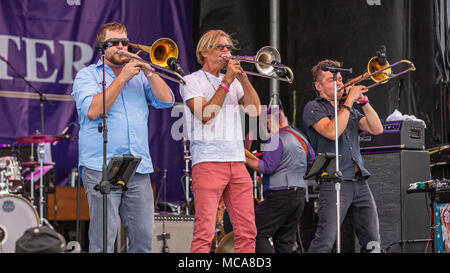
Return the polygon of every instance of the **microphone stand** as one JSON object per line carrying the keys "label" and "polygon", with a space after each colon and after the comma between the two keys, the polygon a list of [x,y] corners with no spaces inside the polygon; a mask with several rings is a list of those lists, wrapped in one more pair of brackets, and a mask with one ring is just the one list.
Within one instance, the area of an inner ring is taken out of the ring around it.
{"label": "microphone stand", "polygon": [[99,189],[103,196],[103,252],[107,254],[107,196],[111,191],[110,183],[107,178],[107,163],[106,165],[107,157],[107,149],[108,135],[106,109],[106,92],[105,69],[105,53],[106,47],[101,45],[96,48],[101,52],[101,57],[103,65],[102,73],[103,73],[102,85],[103,93],[103,103],[102,122],[99,123],[98,126],[99,133],[102,133],[103,137],[103,153],[102,176],[102,180],[99,185]]}
{"label": "microphone stand", "polygon": [[189,155],[189,151],[187,148],[187,139],[183,138],[184,153],[185,165],[185,187],[184,192],[185,196],[186,208],[186,215],[190,215],[189,206],[190,206],[189,187],[190,180],[191,180],[189,168],[189,163],[191,159],[191,156]]}
{"label": "microphone stand", "polygon": [[340,254],[341,248],[340,224],[340,191],[341,187],[342,175],[339,168],[339,155],[338,132],[338,121],[337,110],[338,106],[337,95],[337,75],[338,71],[336,70],[329,71],[333,74],[334,88],[334,103],[335,125],[335,162],[336,166],[335,177],[336,202],[336,228],[337,232],[336,245],[336,252]]}
{"label": "microphone stand", "polygon": [[343,179],[342,173],[339,168],[339,158],[338,123],[338,119],[337,110],[338,106],[337,95],[338,90],[337,85],[337,73],[341,72],[345,72],[352,73],[352,68],[348,69],[338,67],[334,67],[326,66],[321,68],[322,70],[331,72],[333,74],[334,90],[334,103],[335,125],[335,160],[336,168],[334,176],[335,176],[336,204],[336,229],[337,233],[336,244],[336,252],[340,253],[341,249],[341,245],[340,216],[340,195],[341,183]]}

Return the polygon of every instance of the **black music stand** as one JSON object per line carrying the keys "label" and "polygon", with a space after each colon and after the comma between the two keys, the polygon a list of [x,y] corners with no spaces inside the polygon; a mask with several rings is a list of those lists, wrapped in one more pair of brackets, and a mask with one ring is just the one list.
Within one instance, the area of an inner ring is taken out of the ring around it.
{"label": "black music stand", "polygon": [[[315,160],[308,173],[304,177],[305,180],[314,177],[317,183],[319,183],[321,179],[334,179],[338,180],[338,176],[337,178],[336,174],[335,162],[336,158],[335,153],[317,153]],[[339,159],[342,157],[339,155]]]}
{"label": "black music stand", "polygon": [[130,154],[125,154],[121,156],[113,156],[110,160],[107,167],[106,172],[106,176],[107,180],[100,183],[100,184],[95,187],[102,192],[107,194],[111,191],[118,190],[126,191],[128,189],[126,185],[127,185],[128,181],[133,177],[142,159],[140,156],[134,156]]}
{"label": "black music stand", "polygon": [[102,176],[102,181],[94,187],[95,190],[100,191],[103,195],[104,202],[103,213],[103,242],[104,252],[107,253],[107,216],[106,199],[107,195],[112,191],[120,190],[125,191],[127,190],[127,184],[129,180],[131,180],[135,173],[137,168],[140,163],[142,159],[140,156],[134,156],[130,154],[125,154],[121,156],[113,156],[110,160],[104,174]]}

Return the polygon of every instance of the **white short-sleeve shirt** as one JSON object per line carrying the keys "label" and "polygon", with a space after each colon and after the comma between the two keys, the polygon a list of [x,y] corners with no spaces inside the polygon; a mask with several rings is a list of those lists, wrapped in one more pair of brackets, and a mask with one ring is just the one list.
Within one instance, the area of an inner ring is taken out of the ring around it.
{"label": "white short-sleeve shirt", "polygon": [[240,100],[244,94],[243,89],[239,81],[236,78],[231,84],[223,105],[216,117],[204,124],[201,120],[194,116],[186,104],[187,100],[197,97],[202,97],[208,102],[213,97],[223,78],[223,73],[217,77],[203,70],[199,70],[185,77],[186,85],[180,85],[180,93],[183,98],[185,123],[187,128],[188,138],[190,141],[190,152],[192,156],[192,165],[203,162],[226,162],[241,161],[245,162],[245,156],[243,142],[244,137],[243,135],[242,120]]}

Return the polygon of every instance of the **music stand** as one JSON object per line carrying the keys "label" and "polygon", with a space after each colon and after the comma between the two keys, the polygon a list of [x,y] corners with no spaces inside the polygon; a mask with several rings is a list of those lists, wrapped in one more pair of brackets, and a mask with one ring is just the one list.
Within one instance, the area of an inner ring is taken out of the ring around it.
{"label": "music stand", "polygon": [[[336,158],[335,153],[317,153],[315,160],[308,173],[304,177],[305,181],[312,177],[314,177],[317,183],[323,178],[330,179],[338,179],[335,174],[336,173],[335,162]],[[339,155],[339,159],[341,159],[341,155]]]}
{"label": "music stand", "polygon": [[[128,182],[134,175],[142,159],[140,156],[134,156],[130,154],[125,154],[121,156],[113,156],[110,160],[107,167],[106,172],[107,181],[102,181],[99,185],[99,189],[103,194],[103,192],[108,193],[113,190],[120,190],[125,191],[128,189],[126,186]],[[102,183],[107,182],[109,183]]]}
{"label": "music stand", "polygon": [[105,204],[106,196],[112,191],[120,190],[125,191],[129,188],[126,186],[129,180],[131,180],[135,173],[137,168],[140,163],[142,159],[140,156],[134,156],[130,154],[125,154],[121,156],[113,156],[110,160],[106,169],[106,173],[102,175],[102,181],[94,187],[95,190],[100,191],[103,195],[104,199],[103,216],[103,240],[104,252],[108,251],[107,250],[107,210]]}

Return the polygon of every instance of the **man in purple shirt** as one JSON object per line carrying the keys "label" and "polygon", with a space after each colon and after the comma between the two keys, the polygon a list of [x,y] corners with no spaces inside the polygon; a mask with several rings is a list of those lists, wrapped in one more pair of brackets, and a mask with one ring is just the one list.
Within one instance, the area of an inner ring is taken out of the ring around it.
{"label": "man in purple shirt", "polygon": [[[262,160],[246,158],[246,163],[248,167],[263,174],[264,197],[264,201],[259,204],[255,211],[255,220],[258,233],[257,232],[255,252],[258,253],[288,253],[293,252],[298,224],[304,208],[307,191],[307,182],[303,178],[307,171],[314,161],[315,155],[306,138],[300,132],[289,125],[288,120],[281,108],[274,108],[268,110],[268,127],[272,135],[268,142],[268,145],[273,145],[269,151],[265,151]],[[271,237],[273,241],[273,247],[269,240]]]}

